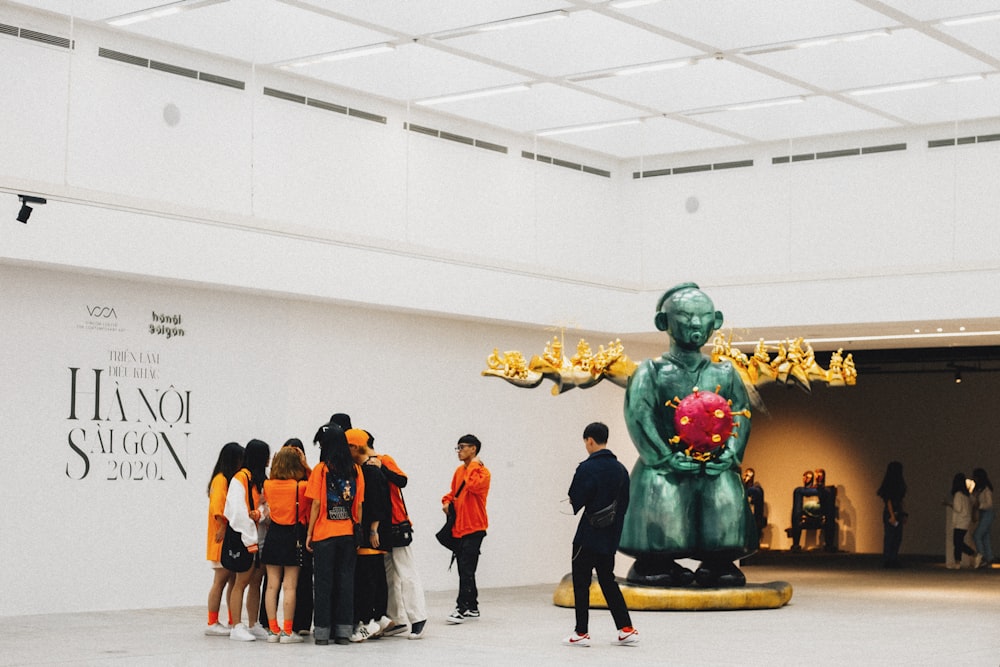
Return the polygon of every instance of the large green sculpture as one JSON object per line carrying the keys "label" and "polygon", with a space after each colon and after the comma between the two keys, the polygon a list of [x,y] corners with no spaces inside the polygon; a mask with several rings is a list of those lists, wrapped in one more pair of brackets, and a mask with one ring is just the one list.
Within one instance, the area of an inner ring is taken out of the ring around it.
{"label": "large green sculpture", "polygon": [[[632,583],[656,586],[684,586],[693,582],[704,587],[733,587],[746,585],[745,577],[733,561],[756,552],[759,539],[738,471],[750,432],[748,391],[729,361],[713,362],[700,349],[723,324],[723,316],[695,283],[683,283],[668,290],[658,302],[655,325],[670,336],[670,348],[662,357],[641,363],[629,380],[625,400],[625,421],[640,457],[633,470],[630,501],[619,550],[636,558],[627,578]],[[678,430],[678,407],[686,397],[702,392],[718,394],[730,408],[714,411],[728,421],[716,448],[706,452],[691,445]],[[702,562],[695,573],[675,561],[686,557]]]}

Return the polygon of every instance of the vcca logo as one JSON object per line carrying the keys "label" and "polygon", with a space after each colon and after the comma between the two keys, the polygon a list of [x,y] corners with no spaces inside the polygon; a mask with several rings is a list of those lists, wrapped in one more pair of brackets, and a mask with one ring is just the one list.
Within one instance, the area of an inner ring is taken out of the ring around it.
{"label": "vcca logo", "polygon": [[117,319],[117,315],[115,310],[113,307],[95,306],[86,306],[88,313],[91,317],[98,317],[107,319],[112,318]]}

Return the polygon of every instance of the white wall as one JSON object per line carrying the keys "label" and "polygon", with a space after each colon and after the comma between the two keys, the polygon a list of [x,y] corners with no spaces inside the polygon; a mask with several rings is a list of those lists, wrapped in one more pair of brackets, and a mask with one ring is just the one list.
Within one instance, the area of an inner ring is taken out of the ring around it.
{"label": "white wall", "polygon": [[[293,435],[307,442],[332,412],[345,411],[376,436],[376,449],[392,454],[412,479],[405,496],[416,526],[415,555],[429,590],[456,588],[456,574],[447,572],[448,555],[432,538],[442,520],[440,501],[458,464],[453,447],[460,435],[472,431],[484,442],[482,457],[494,476],[489,505],[491,524],[480,571],[481,587],[557,582],[569,569],[569,547],[576,521],[563,502],[576,463],[586,457],[580,438],[585,424],[600,419],[611,426],[614,447],[629,466],[635,458],[621,421],[623,390],[608,383],[553,398],[548,385],[527,391],[479,374],[494,346],[539,354],[552,332],[543,329],[493,326],[379,311],[0,265],[0,298],[5,315],[0,341],[0,437],[9,462],[0,471],[0,498],[6,516],[0,531],[0,560],[8,564],[0,578],[0,615],[202,604],[211,577],[204,560],[208,478],[222,444],[257,437],[276,447]],[[155,313],[179,316],[184,335],[169,338],[149,331]],[[71,419],[72,368],[77,368],[75,419]],[[101,370],[100,402],[95,411],[95,369]],[[315,463],[319,453],[309,446],[309,459]]]}

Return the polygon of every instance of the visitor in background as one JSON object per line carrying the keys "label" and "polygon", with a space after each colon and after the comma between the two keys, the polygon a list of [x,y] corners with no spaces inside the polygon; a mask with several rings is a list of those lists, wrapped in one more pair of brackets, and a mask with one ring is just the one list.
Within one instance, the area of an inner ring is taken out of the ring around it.
{"label": "visitor in background", "polygon": [[907,516],[903,504],[907,488],[903,476],[903,465],[898,461],[893,461],[888,464],[882,483],[876,493],[884,502],[883,517],[884,538],[883,543],[883,566],[887,568],[900,568],[899,553],[902,539],[903,527]]}
{"label": "visitor in background", "polygon": [[213,569],[214,575],[208,598],[208,626],[205,630],[205,634],[211,636],[229,636],[231,629],[231,618],[225,624],[218,622],[223,594],[227,588],[231,593],[236,574],[223,568],[220,561],[223,540],[228,523],[224,515],[227,494],[230,481],[243,464],[244,448],[235,441],[222,446],[208,485],[209,506],[208,511],[207,551],[206,557]]}
{"label": "visitor in background", "polygon": [[973,470],[974,492],[974,505],[978,512],[978,522],[974,530],[973,537],[977,551],[975,563],[975,568],[988,567],[993,561],[993,555],[990,532],[994,518],[992,487],[991,482],[984,468],[977,468]]}
{"label": "visitor in background", "polygon": [[975,555],[975,551],[965,543],[965,538],[972,521],[972,503],[965,474],[960,472],[953,477],[950,493],[951,497],[950,505],[952,520],[952,541],[954,562],[947,565],[948,569],[960,569],[963,554]]}

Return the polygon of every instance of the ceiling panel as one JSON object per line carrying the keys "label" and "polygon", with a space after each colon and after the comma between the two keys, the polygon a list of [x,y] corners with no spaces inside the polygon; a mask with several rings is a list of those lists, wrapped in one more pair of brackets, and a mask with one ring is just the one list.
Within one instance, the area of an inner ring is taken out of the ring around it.
{"label": "ceiling panel", "polygon": [[707,3],[702,0],[680,0],[658,3],[619,11],[630,16],[720,50],[726,50],[886,27],[895,23],[888,17],[871,10],[852,0],[768,0],[764,2],[749,2],[745,0],[717,0]]}
{"label": "ceiling panel", "polygon": [[527,132],[545,129],[604,122],[636,117],[636,111],[633,107],[609,101],[559,85],[543,83],[534,85],[528,91],[486,98],[468,100],[435,105],[436,109],[516,131]]}
{"label": "ceiling panel", "polygon": [[1000,74],[985,79],[950,83],[943,82],[927,88],[863,96],[862,101],[866,105],[905,119],[915,124],[935,124],[952,122],[958,119],[973,119],[995,117],[1000,111]]}
{"label": "ceiling panel", "polygon": [[828,90],[839,91],[979,72],[988,67],[985,63],[916,31],[905,29],[892,32],[891,36],[848,42],[838,42],[820,46],[779,51],[746,57],[757,63]]}
{"label": "ceiling panel", "polygon": [[570,14],[566,19],[534,24],[515,30],[490,31],[447,40],[447,45],[494,60],[504,61],[521,68],[547,76],[555,76],[600,70],[628,65],[673,59],[698,54],[697,50],[661,36],[590,11],[580,11]]}
{"label": "ceiling panel", "polygon": [[527,77],[415,43],[407,43],[391,52],[354,59],[322,63],[293,69],[297,73],[330,83],[405,102],[465,91],[503,86],[523,82]]}
{"label": "ceiling panel", "polygon": [[771,141],[784,139],[790,136],[809,136],[866,130],[876,130],[900,125],[884,117],[826,97],[805,98],[802,103],[744,110],[724,111],[696,116],[698,120],[761,141]]}
{"label": "ceiling panel", "polygon": [[740,139],[701,128],[696,125],[662,117],[652,117],[637,124],[551,137],[555,141],[570,141],[576,146],[622,158],[645,154],[656,155],[729,147],[744,144]]}
{"label": "ceiling panel", "polygon": [[1000,0],[881,0],[885,4],[922,21],[929,21],[949,17],[954,17],[985,13],[995,11],[1000,11]]}
{"label": "ceiling panel", "polygon": [[692,66],[628,76],[614,76],[582,82],[581,86],[662,112],[674,112],[791,96],[808,92],[807,90],[725,60],[705,59]]}
{"label": "ceiling panel", "polygon": [[[963,42],[995,58],[1000,60],[1000,19],[987,22],[950,26],[937,26],[942,32]],[[995,16],[1000,17],[1000,8],[997,8]]]}
{"label": "ceiling panel", "polygon": [[160,19],[141,22],[122,27],[126,31],[249,62],[270,63],[392,40],[391,35],[350,24],[272,0],[231,0],[171,15]]}

